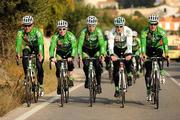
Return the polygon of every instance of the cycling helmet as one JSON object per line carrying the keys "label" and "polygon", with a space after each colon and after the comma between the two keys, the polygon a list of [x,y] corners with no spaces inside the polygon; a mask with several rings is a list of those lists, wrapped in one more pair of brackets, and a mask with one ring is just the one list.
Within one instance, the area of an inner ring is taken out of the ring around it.
{"label": "cycling helmet", "polygon": [[29,25],[33,24],[34,20],[32,16],[24,16],[23,19],[23,24],[25,25]]}
{"label": "cycling helmet", "polygon": [[149,16],[149,23],[151,24],[155,24],[159,22],[159,18],[158,15],[153,14]]}
{"label": "cycling helmet", "polygon": [[97,21],[98,21],[96,17],[94,16],[88,16],[86,20],[87,20],[87,25],[97,25]]}
{"label": "cycling helmet", "polygon": [[137,37],[138,33],[135,31],[133,31],[133,36]]}
{"label": "cycling helmet", "polygon": [[114,25],[117,26],[124,26],[125,25],[125,21],[124,17],[118,17],[114,19]]}
{"label": "cycling helmet", "polygon": [[64,20],[60,20],[59,22],[58,20],[57,27],[57,28],[60,27],[66,27],[67,28],[68,26],[68,22]]}

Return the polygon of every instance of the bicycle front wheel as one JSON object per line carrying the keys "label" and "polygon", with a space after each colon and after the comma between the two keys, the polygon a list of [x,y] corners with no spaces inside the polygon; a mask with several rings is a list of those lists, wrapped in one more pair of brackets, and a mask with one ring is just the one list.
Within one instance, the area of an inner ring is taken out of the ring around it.
{"label": "bicycle front wheel", "polygon": [[94,78],[93,71],[90,71],[89,74],[89,81],[88,79],[89,85],[89,99],[90,107],[92,107],[94,96],[93,82],[93,76]]}
{"label": "bicycle front wheel", "polygon": [[69,101],[69,87],[68,83],[69,79],[70,78],[66,77],[64,82],[65,84],[64,83],[65,87],[64,89],[65,93],[65,102],[68,103]]}
{"label": "bicycle front wheel", "polygon": [[126,85],[125,80],[125,74],[126,73],[122,72],[120,74],[120,78],[119,76],[121,85],[120,86],[121,90],[121,94],[122,100],[121,99],[122,108],[124,108],[125,102],[125,88],[126,90],[125,85]]}
{"label": "bicycle front wheel", "polygon": [[28,77],[26,77],[27,80],[25,82],[25,98],[27,105],[27,107],[30,107],[31,105],[32,96],[31,95],[31,89],[32,91],[31,87],[32,89],[30,78]]}
{"label": "bicycle front wheel", "polygon": [[64,103],[64,93],[65,95],[64,91],[63,78],[61,76],[58,82],[58,85],[62,87],[60,87],[61,89],[61,95],[60,99],[61,107],[63,107]]}
{"label": "bicycle front wheel", "polygon": [[156,110],[157,109],[159,108],[159,79],[157,70],[154,74],[153,81],[153,98]]}

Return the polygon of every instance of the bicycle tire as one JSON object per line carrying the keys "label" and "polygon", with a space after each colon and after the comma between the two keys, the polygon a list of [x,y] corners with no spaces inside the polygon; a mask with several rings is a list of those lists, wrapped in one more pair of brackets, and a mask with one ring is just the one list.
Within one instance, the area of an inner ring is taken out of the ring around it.
{"label": "bicycle tire", "polygon": [[156,100],[155,98],[156,102],[155,101],[156,105],[156,109],[159,109],[159,79],[157,71],[155,73],[155,84],[156,82],[155,86],[156,84],[155,89],[155,96]]}
{"label": "bicycle tire", "polygon": [[58,85],[62,86],[60,87],[61,89],[61,95],[60,99],[61,107],[65,106],[64,105],[64,90],[63,79],[61,75],[60,77],[60,81],[58,81]]}
{"label": "bicycle tire", "polygon": [[125,78],[125,73],[124,72],[120,73],[121,75],[120,80],[121,78],[121,98],[122,96],[121,104],[122,106],[120,107],[124,108],[125,104],[125,96],[124,83],[123,81],[126,81],[124,80]]}
{"label": "bicycle tire", "polygon": [[26,93],[25,97],[27,105],[27,107],[30,107],[31,106],[31,102],[32,98],[31,91],[32,90],[31,87],[32,89],[31,85],[30,81],[31,82],[29,77],[26,77],[27,79],[25,87],[25,91]]}
{"label": "bicycle tire", "polygon": [[65,102],[68,103],[69,101],[69,87],[68,83],[69,79],[70,78],[66,77],[65,82],[65,87],[64,92],[65,90]]}
{"label": "bicycle tire", "polygon": [[34,73],[32,78],[31,76],[32,85],[33,99],[35,103],[37,103],[39,98],[39,84],[35,73]]}
{"label": "bicycle tire", "polygon": [[[93,77],[93,100],[94,104],[96,101],[97,89],[97,85],[95,75]],[[94,72],[94,74],[95,74],[95,73]]]}
{"label": "bicycle tire", "polygon": [[92,82],[93,78],[93,74],[92,71],[93,73],[92,69],[90,72],[89,70],[89,81],[88,79],[89,85],[89,99],[90,107],[92,107],[93,101],[93,95],[94,97],[93,92],[93,83]]}

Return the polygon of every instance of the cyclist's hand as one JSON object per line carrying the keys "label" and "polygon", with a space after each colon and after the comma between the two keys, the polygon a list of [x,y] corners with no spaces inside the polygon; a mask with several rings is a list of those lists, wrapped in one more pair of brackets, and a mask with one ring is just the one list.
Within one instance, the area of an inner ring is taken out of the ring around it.
{"label": "cyclist's hand", "polygon": [[42,62],[43,58],[43,57],[41,53],[39,53],[38,57],[40,62]]}
{"label": "cyclist's hand", "polygon": [[133,56],[129,55],[125,57],[126,60],[130,60],[132,57]]}
{"label": "cyclist's hand", "polygon": [[111,58],[112,61],[117,61],[117,57],[114,55],[112,55]]}
{"label": "cyclist's hand", "polygon": [[16,60],[19,61],[20,57],[20,55],[18,53],[16,56]]}
{"label": "cyclist's hand", "polygon": [[101,56],[100,58],[101,62],[104,62],[105,59],[104,56]]}
{"label": "cyclist's hand", "polygon": [[67,59],[69,63],[70,62],[74,60],[72,59],[74,58],[70,57]]}

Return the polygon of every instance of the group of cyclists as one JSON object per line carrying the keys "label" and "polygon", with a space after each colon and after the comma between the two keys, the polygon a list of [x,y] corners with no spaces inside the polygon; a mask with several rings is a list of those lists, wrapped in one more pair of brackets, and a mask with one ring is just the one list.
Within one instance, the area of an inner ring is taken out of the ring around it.
{"label": "group of cyclists", "polygon": [[[68,73],[70,77],[69,82],[69,86],[73,86],[73,79],[72,73],[74,69],[74,65],[73,61],[77,56],[83,63],[83,68],[85,75],[85,82],[84,87],[88,89],[88,68],[89,64],[86,58],[90,57],[94,57],[99,58],[93,62],[95,70],[97,83],[97,90],[99,94],[102,92],[101,84],[102,64],[105,60],[107,70],[109,65],[109,60],[113,61],[113,79],[115,86],[115,90],[114,97],[118,97],[120,93],[119,92],[119,74],[119,62],[116,60],[120,57],[125,57],[125,67],[127,75],[127,82],[128,86],[132,86],[132,56],[136,55],[137,64],[140,64],[139,60],[142,59],[146,60],[147,57],[150,57],[155,55],[159,56],[163,56],[168,59],[168,42],[167,38],[166,33],[162,28],[158,26],[159,21],[159,17],[153,13],[148,19],[149,25],[142,30],[139,40],[138,36],[138,32],[134,31],[129,27],[125,25],[126,21],[124,17],[120,16],[114,19],[114,27],[109,31],[102,32],[101,28],[97,27],[98,19],[94,16],[88,16],[86,20],[86,26],[82,30],[77,40],[76,36],[68,30],[68,22],[64,20],[59,20],[57,23],[57,28],[55,32],[52,36],[49,51],[50,57],[50,61],[54,62],[56,67],[56,74],[57,80],[59,80],[60,74],[60,59],[64,58],[68,60]],[[27,73],[28,58],[24,57],[34,52],[36,55],[36,63],[38,71],[38,81],[40,85],[41,90],[43,93],[43,84],[44,72],[42,67],[44,59],[44,51],[43,34],[38,28],[34,26],[34,20],[32,16],[23,16],[22,27],[18,31],[16,39],[16,59],[19,60],[22,53],[22,60],[24,71],[25,77]],[[146,70],[145,76],[145,80],[147,91],[147,100],[151,100],[151,81],[152,61],[145,61],[144,65]],[[57,86],[57,94],[61,94],[60,87],[61,86]],[[161,74],[164,76],[164,72],[162,66],[160,65]],[[139,77],[139,71],[137,67],[137,74]],[[161,81],[165,82],[163,76]]]}

